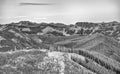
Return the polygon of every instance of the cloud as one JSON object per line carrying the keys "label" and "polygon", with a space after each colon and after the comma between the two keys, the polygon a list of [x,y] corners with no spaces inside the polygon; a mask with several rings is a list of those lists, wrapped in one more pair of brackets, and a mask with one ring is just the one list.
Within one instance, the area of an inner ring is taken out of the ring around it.
{"label": "cloud", "polygon": [[57,5],[54,3],[19,3],[19,5]]}
{"label": "cloud", "polygon": [[[90,21],[94,21],[92,22],[101,21],[107,21],[118,20],[119,14],[118,16],[119,8],[116,6],[120,3],[117,2],[117,0],[85,0],[4,0],[4,2],[2,5],[1,3],[3,11],[2,9],[0,12],[0,17],[2,17],[1,19],[3,22],[10,21],[25,20],[23,19],[32,20],[38,20],[42,18],[46,18],[49,19],[45,21],[51,21],[64,22],[71,23],[77,20],[78,21],[85,21],[83,20]],[[8,18],[11,17],[10,19],[5,19],[3,18]],[[26,16],[24,17],[20,17],[18,16]],[[0,0],[0,4],[1,2],[1,0]],[[16,17],[18,18],[13,18]]]}

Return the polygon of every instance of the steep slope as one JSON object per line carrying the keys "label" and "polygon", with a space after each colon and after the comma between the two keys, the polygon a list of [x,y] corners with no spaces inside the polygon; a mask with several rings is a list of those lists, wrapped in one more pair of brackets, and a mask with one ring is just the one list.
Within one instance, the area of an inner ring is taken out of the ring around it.
{"label": "steep slope", "polygon": [[80,74],[78,73],[85,74],[119,74],[120,72],[120,63],[100,54],[95,52],[90,52],[86,50],[80,50],[82,49],[76,50],[72,53],[67,52],[69,53],[54,51],[49,51],[45,49],[31,49],[29,50],[21,50],[12,52],[8,52],[0,53],[0,73],[3,74],[5,73],[6,74],[12,73],[17,74],[36,74],[40,73],[45,74]]}
{"label": "steep slope", "polygon": [[51,52],[44,49],[45,50],[40,49],[42,50],[37,50],[33,49],[35,50],[23,50],[11,52],[1,53],[0,56],[0,73],[2,74],[6,73],[4,74],[11,74],[9,73],[18,74],[76,74],[80,73],[87,74],[97,74],[89,70],[81,65],[77,65],[77,63],[73,62],[69,57],[68,59],[69,55],[68,54],[60,52]]}
{"label": "steep slope", "polygon": [[15,25],[16,26],[12,25],[6,25],[2,27],[0,33],[0,52],[11,51],[16,50],[20,50],[26,48],[26,49],[33,48],[39,48],[38,44],[40,44],[40,39],[36,40],[35,39],[36,39],[34,36],[34,39],[28,36],[28,35],[21,32],[19,28]]}
{"label": "steep slope", "polygon": [[77,24],[71,25],[67,25],[60,23],[38,23],[27,21],[21,21],[17,23],[4,24],[6,25],[0,25],[0,74],[120,74],[120,46],[119,42],[120,32],[120,23],[116,22],[100,23],[80,22],[75,23]]}
{"label": "steep slope", "polygon": [[58,48],[53,50],[54,51],[65,52],[66,54],[66,52],[70,54],[72,53],[79,54],[77,56],[73,56],[72,59],[72,60],[76,62],[84,67],[85,67],[90,70],[98,74],[104,74],[102,73],[108,74],[106,73],[111,74],[109,73],[114,74],[119,74],[120,72],[120,62],[114,59],[100,53],[99,52],[91,51],[83,49],[74,49],[62,48]]}
{"label": "steep slope", "polygon": [[90,51],[94,51],[100,53],[116,60],[120,62],[120,45],[115,39],[105,36],[102,34],[96,34],[89,36],[81,38],[83,39],[79,38],[74,38],[76,39],[72,38],[74,39],[64,41],[58,42],[55,43],[55,47],[57,44],[57,46],[61,46],[69,48],[73,48],[76,49],[77,48],[86,50]]}

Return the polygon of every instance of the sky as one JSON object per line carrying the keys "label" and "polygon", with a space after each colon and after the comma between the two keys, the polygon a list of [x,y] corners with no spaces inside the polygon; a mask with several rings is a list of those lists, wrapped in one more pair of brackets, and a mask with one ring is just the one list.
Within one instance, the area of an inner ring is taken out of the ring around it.
{"label": "sky", "polygon": [[[13,22],[26,21],[38,22],[38,23],[42,22],[46,22],[48,23],[53,22],[58,23],[56,22],[68,24],[73,24],[79,21],[80,22],[107,22],[116,21],[120,21],[119,14],[119,2],[120,4],[119,0],[0,0],[0,24],[4,24]],[[23,5],[23,3],[34,3],[30,5]]]}

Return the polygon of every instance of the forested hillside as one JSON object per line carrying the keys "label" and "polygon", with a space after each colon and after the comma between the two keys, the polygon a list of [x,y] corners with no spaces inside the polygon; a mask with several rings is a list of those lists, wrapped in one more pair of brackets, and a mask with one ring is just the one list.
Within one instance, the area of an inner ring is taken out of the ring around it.
{"label": "forested hillside", "polygon": [[120,74],[120,23],[115,21],[113,22],[91,23],[93,22],[78,22],[74,24],[67,25],[62,23],[38,23],[27,21],[21,21],[17,23],[3,24],[0,25],[0,74]]}

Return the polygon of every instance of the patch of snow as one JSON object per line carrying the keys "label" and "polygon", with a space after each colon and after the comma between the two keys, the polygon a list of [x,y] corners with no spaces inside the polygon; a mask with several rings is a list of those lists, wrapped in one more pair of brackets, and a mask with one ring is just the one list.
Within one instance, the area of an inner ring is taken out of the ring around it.
{"label": "patch of snow", "polygon": [[4,37],[0,36],[0,41],[5,40],[6,40]]}
{"label": "patch of snow", "polygon": [[69,33],[68,35],[65,31],[65,30],[64,28],[62,32],[64,34],[62,35],[69,36],[71,35]]}
{"label": "patch of snow", "polygon": [[42,30],[44,34],[48,32],[55,31],[55,29],[53,29],[53,28],[48,26],[47,28],[46,26],[46,28]]}
{"label": "patch of snow", "polygon": [[15,33],[16,38],[17,37],[19,37],[23,38],[23,36],[18,33]]}
{"label": "patch of snow", "polygon": [[17,43],[18,42],[17,39],[10,39],[14,42]]}
{"label": "patch of snow", "polygon": [[40,51],[45,52],[47,52],[47,49],[40,49]]}
{"label": "patch of snow", "polygon": [[45,33],[38,32],[37,35],[43,35]]}
{"label": "patch of snow", "polygon": [[11,29],[7,31],[10,31],[8,32],[15,33],[15,31]]}
{"label": "patch of snow", "polygon": [[23,28],[22,31],[29,31],[30,32],[31,31],[30,28]]}
{"label": "patch of snow", "polygon": [[48,56],[51,57],[59,58],[60,57],[64,54],[63,53],[54,51],[50,52],[48,52]]}
{"label": "patch of snow", "polygon": [[15,34],[16,37],[20,37],[23,38],[23,36],[11,29],[8,31],[14,34]]}
{"label": "patch of snow", "polygon": [[63,57],[64,53],[60,52],[52,51],[54,52],[48,52],[48,57],[52,58],[56,58],[58,60],[58,64],[61,66],[60,73],[60,74],[64,74],[65,65],[64,60],[64,55]]}
{"label": "patch of snow", "polygon": [[6,47],[10,47],[7,45],[3,45],[1,46],[0,44],[0,48]]}
{"label": "patch of snow", "polygon": [[2,66],[2,68],[9,67],[11,67],[15,69],[18,67],[12,66],[9,64],[5,64],[7,65]]}
{"label": "patch of snow", "polygon": [[83,61],[85,61],[85,57],[84,56],[73,53],[69,53],[69,57],[71,58],[71,56],[77,57],[81,59]]}
{"label": "patch of snow", "polygon": [[6,26],[2,26],[1,28],[0,26],[0,31],[1,31],[5,30]]}
{"label": "patch of snow", "polygon": [[35,42],[36,41],[38,43],[42,43],[42,40],[41,39],[36,37],[37,38],[33,38]]}

